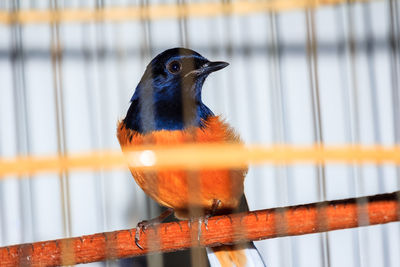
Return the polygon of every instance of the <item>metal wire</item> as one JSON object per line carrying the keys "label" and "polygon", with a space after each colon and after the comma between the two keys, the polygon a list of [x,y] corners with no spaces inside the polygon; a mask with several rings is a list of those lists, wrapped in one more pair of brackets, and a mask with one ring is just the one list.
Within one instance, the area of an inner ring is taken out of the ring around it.
{"label": "metal wire", "polygon": [[[28,114],[25,73],[25,61],[24,57],[22,33],[21,25],[17,23],[12,26],[12,61],[13,65],[14,103],[17,139],[17,153],[23,155],[31,154],[30,143],[30,139],[28,133],[30,127],[29,123]],[[19,183],[19,195],[20,205],[19,209],[21,220],[22,221],[20,230],[22,242],[35,238],[33,214],[34,212],[33,208],[32,181],[20,180]],[[12,5],[13,14],[19,10],[20,2],[15,0]]]}
{"label": "metal wire", "polygon": [[[314,142],[321,145],[324,143],[322,125],[319,82],[318,81],[318,71],[317,48],[317,41],[315,29],[315,16],[314,9],[307,9],[305,14],[306,18],[307,34],[307,59],[311,98],[312,108],[313,126]],[[326,187],[325,166],[319,163],[316,167],[316,174],[318,189],[318,197],[320,201],[326,201]],[[321,235],[321,250],[322,266],[330,266],[329,241],[329,237],[327,233]]]}
{"label": "metal wire", "polygon": [[[363,7],[363,22],[365,26],[365,38],[366,50],[368,65],[368,69],[369,83],[371,99],[372,114],[373,132],[373,139],[374,143],[382,144],[382,141],[380,127],[380,110],[378,105],[378,101],[377,84],[374,70],[375,66],[374,53],[374,41],[373,37],[372,26],[373,18],[371,17],[370,4],[366,3]],[[390,261],[390,254],[388,236],[388,231],[386,227],[381,227],[382,240],[383,262],[383,266],[391,266]],[[380,192],[384,192],[385,184],[385,178],[382,166],[377,166],[378,184],[378,189]]]}
{"label": "metal wire", "polygon": [[[338,39],[343,40],[343,45],[338,45],[338,53],[341,65],[346,67],[339,68],[340,73],[342,93],[342,97],[344,105],[345,110],[343,119],[345,123],[345,139],[350,143],[354,143],[353,136],[352,120],[351,97],[351,89],[347,60],[349,51],[348,44],[349,43],[345,43],[346,38],[345,36],[344,13],[341,8],[337,8],[336,13],[336,21],[338,25],[337,30]],[[354,258],[354,266],[361,266],[361,253],[360,248],[359,239],[360,232],[355,230],[352,235],[352,239],[354,244],[354,250],[357,255]],[[358,167],[352,166],[348,168],[348,186],[350,189],[351,194],[356,194],[355,175]]]}
{"label": "metal wire", "polygon": [[[57,141],[57,150],[59,155],[67,155],[66,134],[64,110],[63,90],[62,65],[61,43],[59,33],[59,26],[57,22],[52,25],[51,34],[51,47],[53,75],[54,97],[56,119]],[[60,191],[60,195],[62,206],[62,216],[64,236],[66,237],[70,237],[72,233],[71,217],[69,173],[65,170],[59,174]],[[56,13],[58,9],[58,2],[54,0],[50,2],[50,6]],[[71,248],[65,247],[63,253],[68,256],[71,252]]]}
{"label": "metal wire", "polygon": [[[390,66],[391,72],[390,74],[391,78],[391,88],[393,120],[394,143],[400,143],[400,80],[399,78],[400,72],[400,25],[398,1],[388,0],[389,25]],[[400,169],[397,165],[396,169],[397,185],[400,188]],[[400,202],[400,194],[397,194],[397,201]],[[400,217],[400,210],[398,213],[398,217]]]}
{"label": "metal wire", "polygon": [[[270,36],[271,43],[270,50],[271,57],[269,65],[271,81],[270,100],[271,112],[273,120],[272,124],[273,130],[273,140],[276,144],[290,142],[289,136],[289,132],[287,123],[289,120],[287,113],[287,109],[285,101],[284,79],[282,73],[282,44],[279,37],[279,13],[269,12]],[[273,168],[276,175],[276,192],[284,192],[278,195],[279,201],[278,203],[282,204],[291,203],[291,197],[293,192],[289,182],[293,177],[291,167],[277,166]],[[280,254],[280,264],[287,266],[293,266],[298,255],[296,241],[292,240],[282,240],[280,243],[281,250],[290,253],[290,257],[287,257],[284,252]],[[288,242],[291,250],[286,249]]]}

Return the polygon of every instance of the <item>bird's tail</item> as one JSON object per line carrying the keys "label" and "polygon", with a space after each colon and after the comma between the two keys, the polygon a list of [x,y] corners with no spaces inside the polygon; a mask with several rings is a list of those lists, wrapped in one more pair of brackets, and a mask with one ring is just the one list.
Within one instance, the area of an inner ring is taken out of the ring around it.
{"label": "bird's tail", "polygon": [[[266,266],[259,252],[252,241],[247,243],[234,245],[230,246],[226,245],[218,247],[211,248],[207,248],[207,254],[209,261],[211,267],[264,267]],[[249,210],[249,208],[244,194],[241,199],[239,207],[234,212],[244,212]]]}
{"label": "bird's tail", "polygon": [[207,248],[207,254],[209,261],[211,267],[262,267],[266,266],[260,254],[252,242],[249,243],[231,246],[223,246],[212,248]]}

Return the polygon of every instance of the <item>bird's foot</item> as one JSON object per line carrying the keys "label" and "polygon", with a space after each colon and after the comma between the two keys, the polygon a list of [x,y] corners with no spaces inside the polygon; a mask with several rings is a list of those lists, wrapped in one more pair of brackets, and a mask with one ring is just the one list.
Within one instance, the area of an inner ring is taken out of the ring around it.
{"label": "bird's foot", "polygon": [[[145,233],[146,229],[150,226],[152,226],[152,224],[148,221],[144,220],[144,221],[139,222],[136,227],[135,239],[135,243],[137,247],[139,247],[142,251],[143,249],[143,247],[139,244],[141,232]],[[154,227],[154,224],[153,225]]]}
{"label": "bird's foot", "polygon": [[198,226],[197,233],[197,240],[200,241],[201,233],[202,232],[201,227],[203,222],[204,222],[205,228],[208,232],[208,219],[213,216],[215,215],[216,211],[219,207],[221,205],[221,201],[217,199],[214,199],[211,208],[208,213],[204,216],[196,217],[191,217],[189,218],[188,223],[189,228],[191,228],[194,223],[197,222],[197,228]]}
{"label": "bird's foot", "polygon": [[190,217],[188,221],[188,226],[190,229],[191,232],[192,230],[192,225],[196,226],[196,222],[197,224],[197,241],[200,241],[201,233],[201,229],[203,218],[204,217]]}
{"label": "bird's foot", "polygon": [[173,209],[169,208],[167,210],[162,213],[157,217],[150,220],[145,220],[138,223],[136,227],[135,238],[135,242],[136,246],[143,250],[143,247],[139,244],[141,233],[141,232],[145,233],[146,230],[150,227],[154,227],[159,224],[166,218],[171,214],[173,213]]}

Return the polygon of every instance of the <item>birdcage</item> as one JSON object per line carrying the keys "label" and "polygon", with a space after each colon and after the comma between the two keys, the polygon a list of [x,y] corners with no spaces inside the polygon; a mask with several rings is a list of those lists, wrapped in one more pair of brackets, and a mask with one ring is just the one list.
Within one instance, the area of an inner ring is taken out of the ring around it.
{"label": "birdcage", "polygon": [[[395,0],[330,0],[114,1],[4,1],[0,2],[0,256],[0,266],[47,266],[89,263],[94,266],[209,266],[204,248],[253,240],[267,266],[400,266],[400,231],[399,222],[400,158],[400,43],[399,2]],[[210,59],[230,62],[229,67],[208,78],[203,88],[203,100],[215,114],[220,114],[242,137],[244,144],[195,144],[166,147],[143,145],[123,156],[116,135],[116,124],[126,114],[130,100],[148,62],[157,54],[171,47],[188,47]],[[251,211],[210,217],[207,225],[198,220],[164,222],[141,233],[141,249],[135,243],[136,223],[162,213],[163,208],[146,196],[133,180],[128,167],[146,171],[162,170],[177,166],[189,172],[210,168],[241,168],[250,166],[245,182],[245,194]]]}

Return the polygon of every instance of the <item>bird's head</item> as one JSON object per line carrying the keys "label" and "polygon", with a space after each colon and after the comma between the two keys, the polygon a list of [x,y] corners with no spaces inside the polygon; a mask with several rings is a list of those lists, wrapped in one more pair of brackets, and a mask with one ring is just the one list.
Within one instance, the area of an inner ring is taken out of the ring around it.
{"label": "bird's head", "polygon": [[225,67],[230,64],[223,62],[211,62],[193,50],[182,48],[174,48],[165,51],[155,57],[148,65],[139,83],[131,100],[131,106],[124,121],[128,127],[139,132],[145,132],[164,129],[169,130],[183,129],[188,126],[201,126],[203,120],[213,113],[202,103],[201,96],[202,87],[205,80],[209,74]]}

